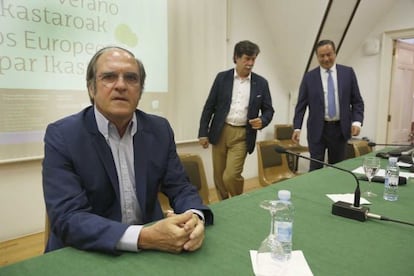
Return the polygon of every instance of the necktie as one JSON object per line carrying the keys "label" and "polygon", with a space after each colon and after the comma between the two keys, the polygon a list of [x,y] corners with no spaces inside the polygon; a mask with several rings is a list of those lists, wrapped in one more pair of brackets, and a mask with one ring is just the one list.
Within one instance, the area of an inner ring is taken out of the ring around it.
{"label": "necktie", "polygon": [[327,84],[328,94],[327,96],[328,100],[328,114],[330,118],[333,118],[336,114],[335,95],[335,89],[333,79],[331,74],[331,70],[327,70],[328,74]]}

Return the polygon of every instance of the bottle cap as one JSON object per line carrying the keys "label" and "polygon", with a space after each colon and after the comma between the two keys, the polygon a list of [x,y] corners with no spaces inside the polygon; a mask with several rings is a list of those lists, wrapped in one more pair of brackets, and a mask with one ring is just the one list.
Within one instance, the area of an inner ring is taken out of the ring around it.
{"label": "bottle cap", "polygon": [[291,192],[287,190],[279,190],[278,193],[278,197],[280,200],[289,201],[291,197]]}
{"label": "bottle cap", "polygon": [[390,156],[389,159],[389,163],[393,163],[394,164],[398,162],[398,157],[396,157]]}

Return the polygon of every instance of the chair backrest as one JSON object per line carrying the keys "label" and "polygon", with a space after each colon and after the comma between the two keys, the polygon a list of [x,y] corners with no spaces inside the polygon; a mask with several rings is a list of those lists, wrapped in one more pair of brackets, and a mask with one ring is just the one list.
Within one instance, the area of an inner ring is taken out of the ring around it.
{"label": "chair backrest", "polygon": [[296,176],[296,175],[289,167],[288,160],[286,154],[281,154],[275,151],[274,149],[276,145],[282,146],[278,140],[266,140],[257,142],[258,165],[259,177],[259,182],[262,186],[266,186],[276,182]]}
{"label": "chair backrest", "polygon": [[372,152],[372,147],[368,146],[368,141],[360,139],[351,139],[347,141],[346,153],[346,157],[347,159],[356,157],[367,154],[371,152]]}
{"label": "chair backrest", "polygon": [[187,174],[191,183],[196,186],[199,193],[203,200],[203,204],[210,204],[209,195],[209,191],[203,162],[200,156],[196,154],[184,153],[178,155]]}
{"label": "chair backrest", "polygon": [[274,138],[280,143],[279,145],[285,148],[288,148],[298,153],[307,152],[309,151],[308,147],[302,145],[291,140],[294,131],[293,126],[292,124],[276,124],[274,127]]}
{"label": "chair backrest", "polygon": [[363,140],[358,140],[358,141],[353,143],[354,150],[355,152],[355,157],[367,154],[371,152],[372,152],[372,147],[369,146],[367,141]]}
{"label": "chair backrest", "polygon": [[274,138],[278,140],[291,140],[291,139],[293,132],[293,125],[291,124],[276,124],[274,127]]}
{"label": "chair backrest", "polygon": [[354,144],[349,142],[348,142],[346,146],[346,159],[350,159],[355,157],[355,151]]}

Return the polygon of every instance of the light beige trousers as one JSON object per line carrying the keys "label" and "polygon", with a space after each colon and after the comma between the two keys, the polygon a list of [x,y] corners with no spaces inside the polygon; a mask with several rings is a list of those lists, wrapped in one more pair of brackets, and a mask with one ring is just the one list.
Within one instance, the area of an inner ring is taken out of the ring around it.
{"label": "light beige trousers", "polygon": [[245,127],[238,127],[225,124],[220,138],[217,144],[212,146],[212,156],[214,180],[216,190],[219,200],[227,199],[230,196],[235,196],[243,193],[244,179],[241,174],[243,170],[244,163],[247,155],[246,140],[246,131]]}

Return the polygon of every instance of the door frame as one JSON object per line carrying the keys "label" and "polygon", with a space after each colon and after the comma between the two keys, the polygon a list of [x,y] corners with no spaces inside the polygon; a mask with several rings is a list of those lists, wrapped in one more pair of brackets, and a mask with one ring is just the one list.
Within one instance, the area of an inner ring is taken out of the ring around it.
{"label": "door frame", "polygon": [[380,67],[379,92],[377,118],[377,128],[375,140],[379,143],[388,143],[387,138],[388,116],[389,106],[389,102],[391,86],[392,71],[393,55],[393,41],[397,39],[401,39],[410,38],[414,37],[414,28],[409,28],[411,29],[407,29],[385,32],[383,33],[382,38],[381,60]]}

